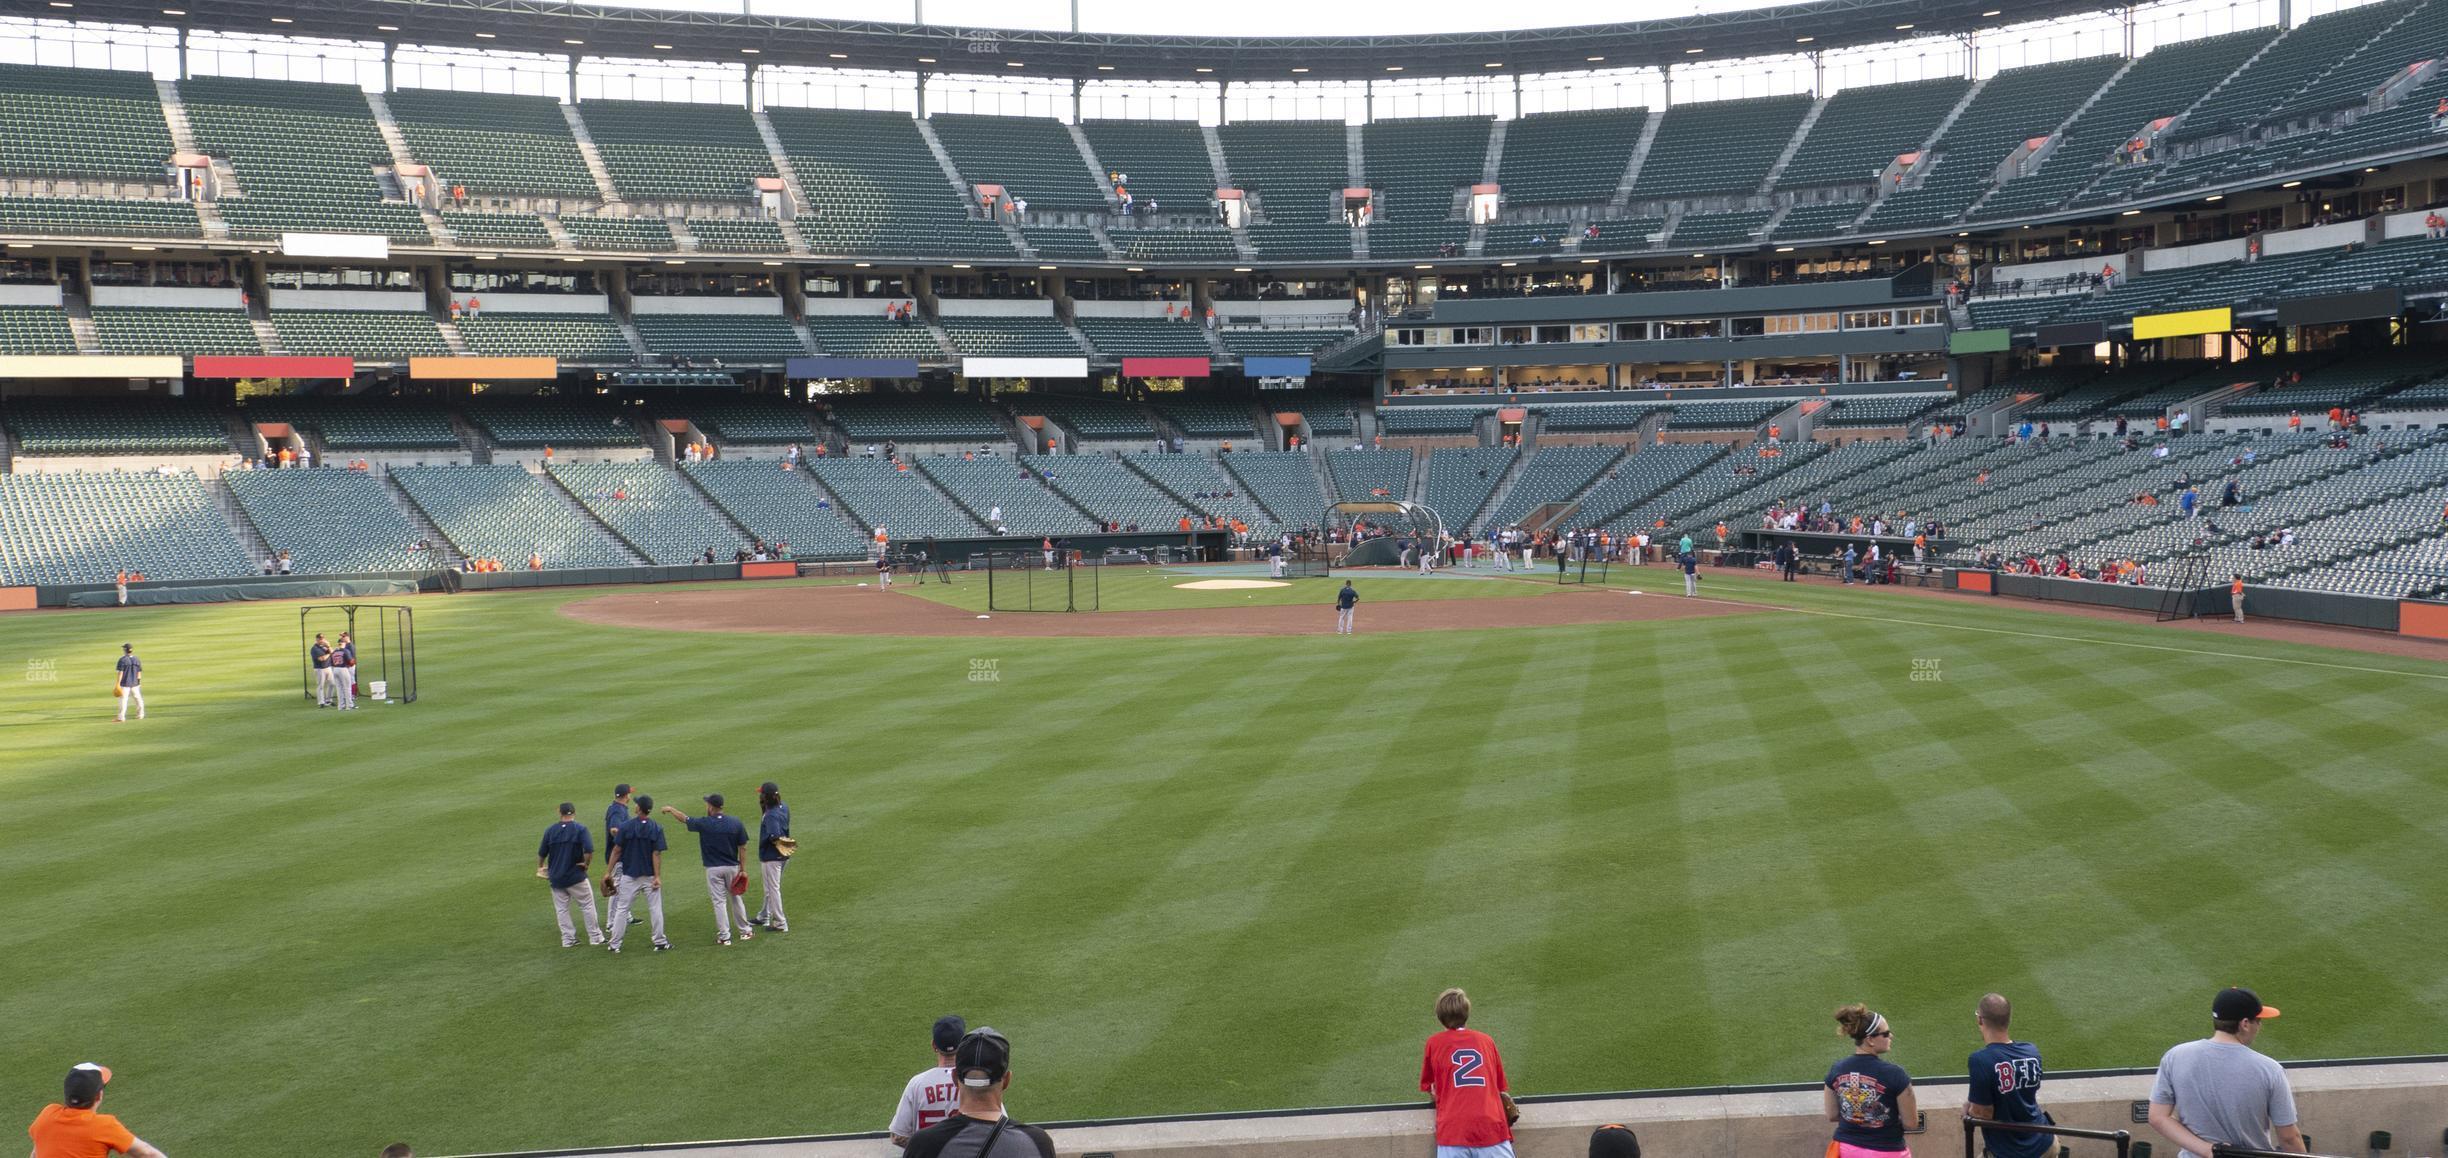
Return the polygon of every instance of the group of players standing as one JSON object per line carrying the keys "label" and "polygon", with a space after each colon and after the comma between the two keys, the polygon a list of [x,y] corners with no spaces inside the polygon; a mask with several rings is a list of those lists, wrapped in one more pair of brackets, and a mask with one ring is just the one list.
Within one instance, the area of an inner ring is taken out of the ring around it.
{"label": "group of players standing", "polygon": [[[642,905],[648,914],[654,952],[670,950],[661,893],[666,835],[650,795],[634,794],[629,784],[619,784],[605,814],[607,873],[599,884],[610,905],[599,926],[594,882],[590,881],[589,868],[595,846],[587,827],[575,819],[576,805],[565,802],[538,845],[536,872],[550,887],[562,948],[576,947],[579,930],[570,913],[574,906],[581,914],[588,943],[620,953],[629,926],[640,921],[632,912]],[[714,908],[717,946],[727,947],[737,940],[753,940],[757,928],[789,932],[781,891],[783,870],[797,847],[790,831],[790,813],[773,781],[765,781],[758,790],[760,820],[755,841],[763,895],[760,912],[752,919],[747,911],[744,854],[751,840],[745,823],[724,811],[725,799],[719,792],[704,795],[705,815],[693,817],[667,805],[660,810],[698,835],[708,894]]]}
{"label": "group of players standing", "polygon": [[335,707],[339,710],[354,710],[356,703],[356,682],[357,652],[350,632],[339,633],[336,642],[328,642],[324,633],[317,633],[309,653],[317,684],[317,707]]}

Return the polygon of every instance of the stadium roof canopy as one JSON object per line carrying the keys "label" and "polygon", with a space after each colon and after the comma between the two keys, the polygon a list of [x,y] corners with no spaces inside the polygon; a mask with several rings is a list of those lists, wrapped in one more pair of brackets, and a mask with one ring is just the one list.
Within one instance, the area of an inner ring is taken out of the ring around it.
{"label": "stadium roof canopy", "polygon": [[1625,23],[1480,32],[1311,37],[1178,36],[980,28],[619,7],[535,0],[163,0],[0,0],[0,12],[22,17],[527,53],[1096,80],[1249,81],[1360,80],[1650,67],[1862,46],[1933,35],[1953,35],[2104,10],[2105,0],[1828,0]]}

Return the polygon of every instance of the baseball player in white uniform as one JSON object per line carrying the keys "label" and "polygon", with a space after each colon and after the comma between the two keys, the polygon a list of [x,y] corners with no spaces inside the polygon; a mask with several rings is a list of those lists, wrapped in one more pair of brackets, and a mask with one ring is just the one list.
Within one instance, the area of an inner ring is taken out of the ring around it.
{"label": "baseball player in white uniform", "polygon": [[904,1147],[921,1130],[941,1122],[957,1109],[958,1085],[952,1069],[958,1044],[966,1032],[965,1020],[957,1015],[946,1015],[935,1022],[932,1031],[932,1045],[937,1062],[935,1067],[916,1074],[908,1082],[888,1129],[889,1140],[897,1147]]}

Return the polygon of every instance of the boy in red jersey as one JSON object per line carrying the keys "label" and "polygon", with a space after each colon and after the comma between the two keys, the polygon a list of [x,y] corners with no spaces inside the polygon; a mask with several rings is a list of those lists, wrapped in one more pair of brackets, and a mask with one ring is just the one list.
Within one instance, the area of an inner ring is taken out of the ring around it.
{"label": "boy in red jersey", "polygon": [[1495,1043],[1487,1034],[1465,1028],[1471,1011],[1470,1000],[1461,988],[1449,988],[1439,995],[1434,1011],[1444,1030],[1427,1038],[1419,1088],[1433,1095],[1437,1158],[1513,1158],[1510,1102],[1505,1076]]}

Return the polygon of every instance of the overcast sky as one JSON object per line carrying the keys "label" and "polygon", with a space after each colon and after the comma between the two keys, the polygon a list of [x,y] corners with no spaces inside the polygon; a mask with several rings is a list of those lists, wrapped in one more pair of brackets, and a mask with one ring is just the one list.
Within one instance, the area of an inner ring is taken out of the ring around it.
{"label": "overcast sky", "polygon": [[[1167,0],[1078,0],[1081,28],[1092,31],[1149,33],[1162,32],[1225,35],[1326,35],[1392,31],[1429,33],[1601,23],[1688,15],[1702,11],[1726,11],[1765,6],[1768,0],[1669,0],[1651,3],[1627,3],[1623,0],[1547,0],[1533,8],[1501,3],[1418,0],[1395,9],[1367,3],[1320,3],[1315,0],[1225,0],[1218,2]],[[913,17],[913,3],[923,3],[929,23],[994,27],[1068,28],[1071,0],[747,0],[755,13],[907,21]],[[607,0],[619,5],[736,12],[742,0]]]}

